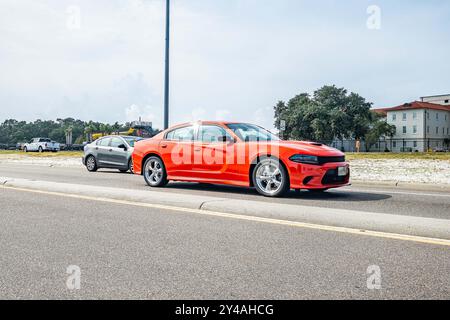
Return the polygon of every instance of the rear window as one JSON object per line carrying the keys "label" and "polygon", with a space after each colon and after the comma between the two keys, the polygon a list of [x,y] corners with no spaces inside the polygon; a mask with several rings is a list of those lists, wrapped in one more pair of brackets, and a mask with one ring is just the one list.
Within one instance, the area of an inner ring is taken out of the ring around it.
{"label": "rear window", "polygon": [[104,138],[100,140],[97,143],[97,145],[102,146],[109,146],[110,140],[112,139],[108,138]]}
{"label": "rear window", "polygon": [[187,126],[189,127],[184,127],[176,129],[167,133],[166,138],[167,140],[184,141],[193,141],[194,139],[194,127],[192,126]]}

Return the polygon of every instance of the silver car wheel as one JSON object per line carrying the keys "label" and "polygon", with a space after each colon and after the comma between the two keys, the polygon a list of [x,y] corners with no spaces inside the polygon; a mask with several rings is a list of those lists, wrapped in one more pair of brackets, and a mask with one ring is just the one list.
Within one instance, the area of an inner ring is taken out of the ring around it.
{"label": "silver car wheel", "polygon": [[259,188],[266,193],[270,195],[277,193],[282,187],[284,178],[278,163],[274,161],[270,161],[265,164],[260,166],[257,170],[256,175],[256,182]]}
{"label": "silver car wheel", "polygon": [[96,164],[95,163],[95,159],[91,156],[89,157],[88,157],[86,165],[88,169],[88,170],[92,170],[94,169]]}
{"label": "silver car wheel", "polygon": [[163,167],[161,163],[158,159],[152,159],[146,163],[146,167],[144,169],[144,173],[147,180],[151,185],[158,185],[161,181],[163,177]]}

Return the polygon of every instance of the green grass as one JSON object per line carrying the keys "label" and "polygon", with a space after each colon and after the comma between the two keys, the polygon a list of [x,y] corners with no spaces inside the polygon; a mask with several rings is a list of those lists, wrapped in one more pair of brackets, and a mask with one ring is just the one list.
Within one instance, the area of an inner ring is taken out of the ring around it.
{"label": "green grass", "polygon": [[346,157],[348,160],[363,159],[412,159],[433,160],[450,160],[450,153],[346,153]]}
{"label": "green grass", "polygon": [[54,153],[52,152],[45,152],[41,153],[37,152],[30,152],[26,153],[22,151],[12,150],[0,150],[0,156],[5,155],[20,155],[29,157],[46,158],[67,157],[81,157],[83,153],[82,151],[62,151]]}

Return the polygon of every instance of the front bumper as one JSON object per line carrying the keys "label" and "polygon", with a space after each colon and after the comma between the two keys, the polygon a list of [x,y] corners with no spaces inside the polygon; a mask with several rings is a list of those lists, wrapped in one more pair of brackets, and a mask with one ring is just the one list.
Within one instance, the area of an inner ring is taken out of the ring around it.
{"label": "front bumper", "polygon": [[[350,184],[350,170],[348,162],[328,163],[321,165],[312,165],[290,162],[288,168],[290,176],[291,189],[324,189],[335,188],[345,186]],[[338,167],[347,167],[347,174],[344,176],[338,176]]]}

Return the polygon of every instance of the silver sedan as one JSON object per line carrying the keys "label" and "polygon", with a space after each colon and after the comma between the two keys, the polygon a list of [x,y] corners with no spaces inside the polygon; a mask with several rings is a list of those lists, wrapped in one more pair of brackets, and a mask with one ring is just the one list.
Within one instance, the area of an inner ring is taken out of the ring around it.
{"label": "silver sedan", "polygon": [[131,156],[133,152],[135,142],[143,139],[142,138],[130,136],[105,136],[89,144],[84,147],[84,154],[81,160],[89,172],[94,172],[101,168],[108,168],[117,169],[124,173],[128,171],[133,172],[133,165]]}

